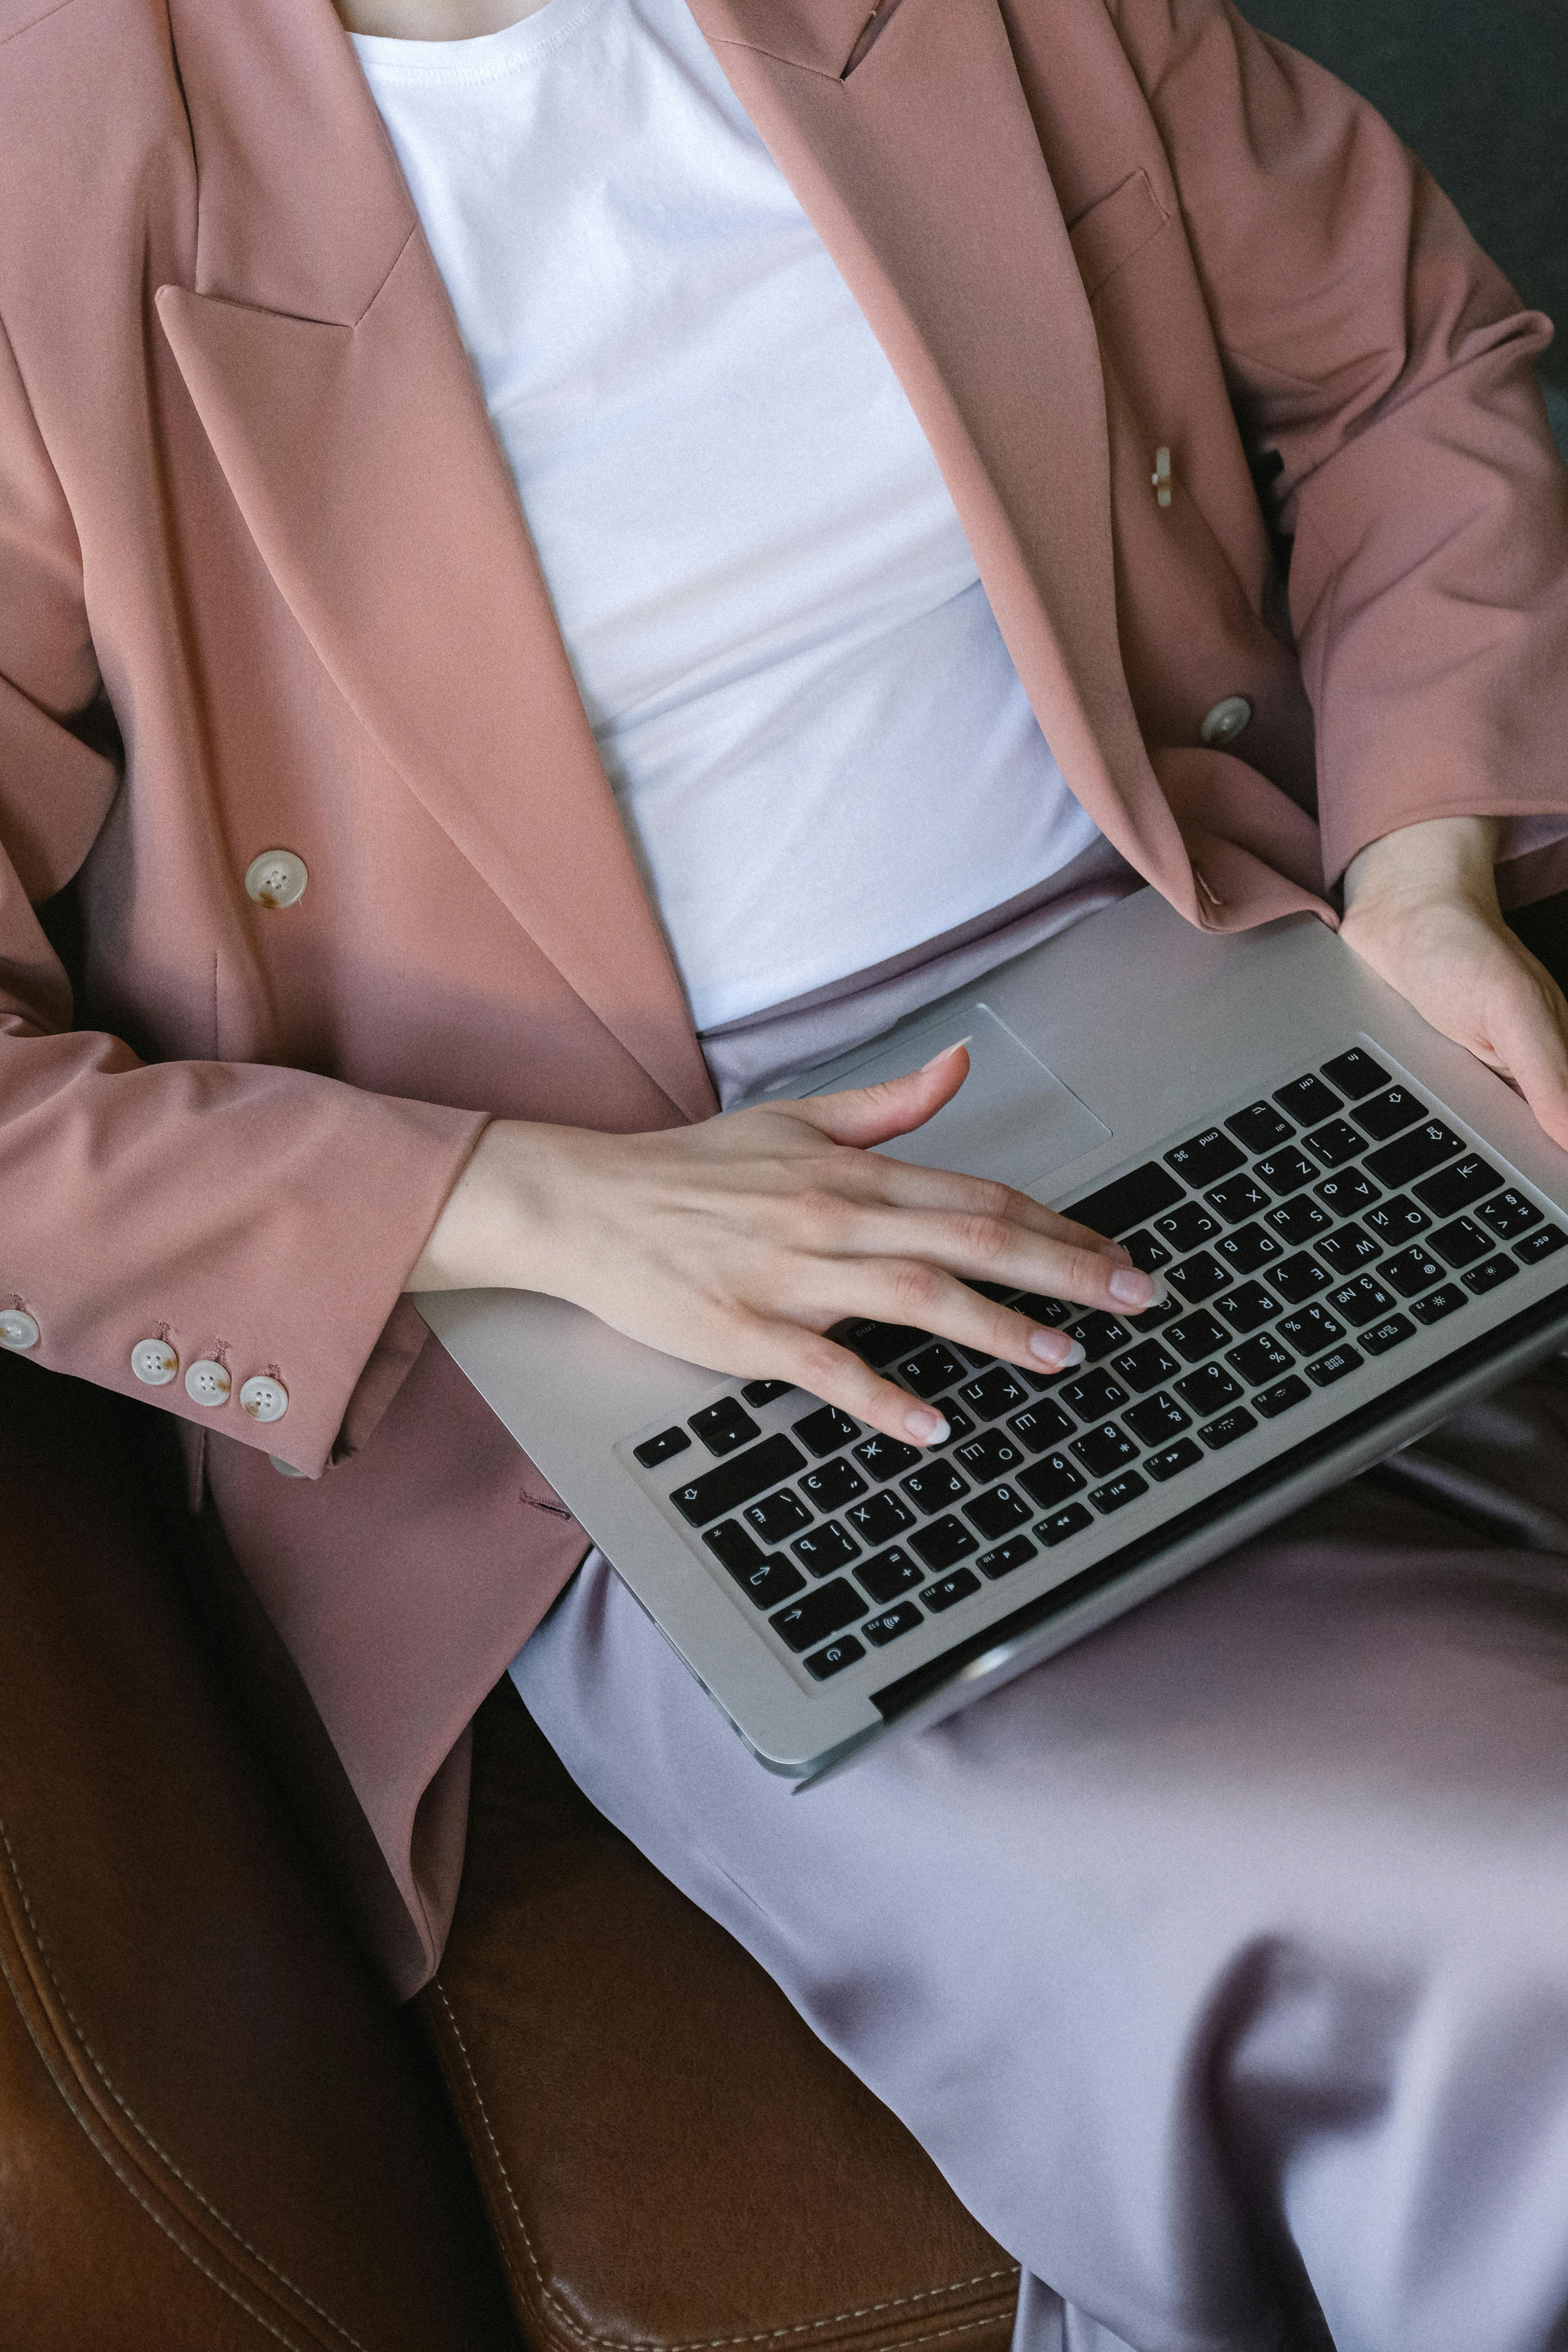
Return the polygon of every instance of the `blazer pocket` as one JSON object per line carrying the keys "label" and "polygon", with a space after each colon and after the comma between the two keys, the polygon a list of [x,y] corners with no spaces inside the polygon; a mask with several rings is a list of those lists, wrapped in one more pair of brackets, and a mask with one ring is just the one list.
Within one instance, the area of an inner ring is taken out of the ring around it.
{"label": "blazer pocket", "polygon": [[1145,171],[1141,167],[1069,224],[1069,237],[1087,294],[1091,300],[1114,273],[1168,226],[1171,216],[1159,203]]}

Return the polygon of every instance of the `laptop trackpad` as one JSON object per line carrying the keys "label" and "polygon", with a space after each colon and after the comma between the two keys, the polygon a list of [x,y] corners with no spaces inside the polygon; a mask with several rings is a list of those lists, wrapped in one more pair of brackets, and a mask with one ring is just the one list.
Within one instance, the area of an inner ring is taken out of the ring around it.
{"label": "laptop trackpad", "polygon": [[812,1087],[813,1094],[872,1084],[915,1069],[950,1045],[968,1034],[971,1073],[955,1098],[921,1129],[879,1148],[885,1155],[920,1166],[954,1170],[1004,1181],[1021,1189],[1039,1181],[1110,1138],[1112,1130],[984,1004],[971,1005],[900,1031],[895,1040],[879,1042],[837,1069],[830,1087]]}

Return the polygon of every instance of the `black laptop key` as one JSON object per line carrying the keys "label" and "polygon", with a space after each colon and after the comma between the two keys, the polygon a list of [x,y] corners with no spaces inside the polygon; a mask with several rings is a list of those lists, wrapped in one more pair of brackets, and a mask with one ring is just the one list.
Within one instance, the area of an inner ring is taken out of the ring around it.
{"label": "black laptop key", "polygon": [[1289,1139],[1293,1130],[1291,1125],[1272,1104],[1260,1100],[1226,1119],[1224,1124],[1249,1154],[1260,1153]]}
{"label": "black laptop key", "polygon": [[915,1524],[915,1515],[902,1500],[890,1491],[885,1490],[849,1506],[844,1512],[846,1522],[864,1544],[873,1548],[888,1543]]}
{"label": "black laptop key", "polygon": [[1356,1102],[1389,1081],[1389,1075],[1364,1048],[1353,1047],[1322,1065],[1322,1076],[1352,1102]]}
{"label": "black laptop key", "polygon": [[1196,1414],[1212,1414],[1224,1406],[1240,1398],[1242,1391],[1238,1383],[1220,1363],[1211,1362],[1176,1382],[1177,1392]]}
{"label": "black laptop key", "polygon": [[941,1410],[948,1423],[950,1438],[956,1440],[967,1438],[974,1433],[976,1424],[969,1413],[957,1404],[951,1397],[942,1401]]}
{"label": "black laptop key", "polygon": [[1092,1476],[1103,1478],[1136,1457],[1137,1447],[1114,1423],[1108,1423],[1088,1432],[1072,1444],[1070,1450]]}
{"label": "black laptop key", "polygon": [[1315,1074],[1309,1074],[1275,1092],[1273,1099],[1299,1126],[1308,1126],[1325,1119],[1342,1108],[1341,1096]]}
{"label": "black laptop key", "polygon": [[1339,1346],[1306,1367],[1308,1377],[1320,1387],[1330,1385],[1360,1367],[1363,1360],[1356,1349],[1346,1343]]}
{"label": "black laptop key", "polygon": [[853,1448],[853,1457],[873,1480],[883,1481],[918,1464],[922,1457],[920,1449],[880,1434],[873,1434]]}
{"label": "black laptop key", "polygon": [[1396,1194],[1362,1212],[1362,1223],[1385,1247],[1394,1248],[1430,1230],[1431,1217],[1405,1194]]}
{"label": "black laptop key", "polygon": [[1511,1243],[1542,1221],[1542,1211],[1515,1190],[1509,1187],[1478,1209],[1477,1214],[1499,1239]]}
{"label": "black laptop key", "polygon": [[741,1392],[743,1402],[753,1407],[762,1407],[793,1391],[793,1384],[780,1380],[756,1380],[744,1384]]}
{"label": "black laptop key", "polygon": [[941,1612],[981,1590],[978,1580],[970,1569],[963,1569],[931,1585],[921,1596],[927,1608]]}
{"label": "black laptop key", "polygon": [[743,1517],[769,1546],[778,1544],[790,1535],[812,1524],[812,1513],[790,1488],[786,1488],[744,1507]]}
{"label": "black laptop key", "polygon": [[1191,1201],[1187,1202],[1159,1221],[1157,1230],[1177,1253],[1185,1255],[1199,1247],[1202,1244],[1217,1236],[1222,1228],[1217,1217]]}
{"label": "black laptop key", "polygon": [[762,1565],[764,1558],[763,1552],[752,1537],[737,1520],[730,1519],[705,1533],[703,1540],[731,1573],[742,1574]]}
{"label": "black laptop key", "polygon": [[1225,1236],[1217,1244],[1217,1250],[1237,1273],[1251,1274],[1284,1254],[1284,1244],[1259,1223],[1251,1223]]}
{"label": "black laptop key", "polygon": [[1348,1217],[1361,1215],[1381,1197],[1382,1188],[1366,1172],[1365,1168],[1351,1168],[1328,1178],[1313,1187],[1315,1198],[1338,1216]]}
{"label": "black laptop key", "polygon": [[767,1488],[806,1466],[805,1455],[783,1434],[765,1439],[761,1444],[731,1456],[689,1484],[674,1490],[669,1499],[691,1526],[701,1527],[723,1517]]}
{"label": "black laptop key", "polygon": [[967,1368],[946,1344],[937,1343],[899,1364],[898,1375],[918,1396],[931,1398],[964,1379]]}
{"label": "black laptop key", "polygon": [[1073,1328],[1071,1335],[1084,1347],[1088,1361],[1093,1365],[1115,1350],[1127,1346],[1134,1336],[1121,1320],[1107,1313],[1097,1310],[1082,1317]]}
{"label": "black laptop key", "polygon": [[1142,1228],[1126,1236],[1122,1244],[1133,1264],[1142,1271],[1153,1273],[1168,1263],[1172,1255],[1171,1248],[1149,1229]]}
{"label": "black laptop key", "polygon": [[1311,1392],[1307,1384],[1299,1375],[1291,1374],[1251,1397],[1250,1402],[1267,1418],[1274,1419],[1307,1399]]}
{"label": "black laptop key", "polygon": [[854,1318],[834,1327],[829,1335],[874,1369],[882,1370],[896,1358],[915,1349],[928,1335],[912,1327],[893,1325],[868,1318]]}
{"label": "black laptop key", "polygon": [[1373,1356],[1381,1356],[1415,1336],[1415,1326],[1404,1314],[1394,1314],[1364,1329],[1361,1335],[1362,1345]]}
{"label": "black laptop key", "polygon": [[1460,1215],[1431,1235],[1430,1247],[1451,1269],[1458,1270],[1474,1264],[1496,1248],[1496,1237],[1470,1217]]}
{"label": "black laptop key", "polygon": [[1205,1201],[1227,1224],[1236,1224],[1268,1210],[1270,1196],[1247,1174],[1240,1174],[1227,1180],[1205,1192]]}
{"label": "black laptop key", "polygon": [[1163,1156],[1167,1166],[1194,1190],[1201,1190],[1243,1166],[1245,1155],[1237,1143],[1219,1128],[1213,1127],[1193,1136]]}
{"label": "black laptop key", "polygon": [[748,1569],[740,1569],[725,1563],[735,1581],[758,1609],[770,1610],[805,1589],[805,1578],[779,1553],[766,1556],[759,1555],[755,1565]]}
{"label": "black laptop key", "polygon": [[857,1580],[878,1602],[889,1602],[924,1580],[925,1570],[903,1547],[896,1545],[858,1565],[855,1571]]}
{"label": "black laptop key", "polygon": [[1039,1510],[1052,1512],[1084,1486],[1084,1478],[1061,1454],[1055,1454],[1019,1474],[1016,1483],[1031,1498]]}
{"label": "black laptop key", "polygon": [[913,1601],[906,1600],[863,1622],[860,1629],[874,1646],[882,1647],[909,1632],[923,1622],[921,1612]]}
{"label": "black laptop key", "polygon": [[1417,1321],[1429,1327],[1445,1318],[1467,1303],[1467,1293],[1452,1283],[1445,1283],[1441,1287],[1413,1302],[1410,1310]]}
{"label": "black laptop key", "polygon": [[805,1652],[867,1614],[867,1602],[846,1580],[840,1578],[814,1591],[769,1619],[776,1633],[795,1653]]}
{"label": "black laptop key", "polygon": [[1053,1548],[1092,1527],[1093,1523],[1089,1511],[1081,1504],[1076,1503],[1068,1506],[1037,1526],[1034,1531],[1036,1538],[1048,1548]]}
{"label": "black laptop key", "polygon": [[1179,1363],[1158,1340],[1149,1339],[1114,1360],[1111,1369],[1135,1394],[1142,1394],[1173,1376],[1179,1369]]}
{"label": "black laptop key", "polygon": [[1379,1255],[1381,1244],[1353,1221],[1350,1221],[1317,1243],[1317,1254],[1338,1276],[1344,1276],[1359,1272]]}
{"label": "black laptop key", "polygon": [[1327,1302],[1333,1312],[1341,1316],[1354,1328],[1360,1328],[1375,1318],[1395,1310],[1398,1301],[1377,1277],[1369,1274],[1363,1274],[1334,1290]]}
{"label": "black laptop key", "polygon": [[822,1458],[850,1444],[862,1434],[859,1424],[836,1407],[825,1406],[791,1425],[794,1435],[816,1456]]}
{"label": "black laptop key", "polygon": [[744,1410],[737,1398],[726,1397],[690,1416],[689,1425],[712,1454],[725,1455],[759,1436],[760,1427]]}
{"label": "black laptop key", "polygon": [[1515,1245],[1515,1255],[1525,1265],[1532,1265],[1553,1255],[1568,1242],[1568,1237],[1560,1227],[1553,1224],[1546,1224]]}
{"label": "black laptop key", "polygon": [[[1232,1335],[1211,1313],[1204,1309],[1168,1328],[1163,1336],[1185,1362],[1193,1363],[1214,1352],[1226,1344]],[[1269,1313],[1277,1311],[1272,1301]]]}
{"label": "black laptop key", "polygon": [[1261,1333],[1226,1352],[1226,1361],[1250,1387],[1260,1387],[1289,1369],[1294,1360],[1290,1352],[1272,1334]]}
{"label": "black laptop key", "polygon": [[1428,1119],[1366,1156],[1365,1165],[1381,1184],[1391,1190],[1400,1190],[1428,1175],[1446,1161],[1465,1151],[1463,1140],[1439,1119]]}
{"label": "black laptop key", "polygon": [[1304,1246],[1317,1235],[1331,1229],[1333,1221],[1330,1212],[1308,1197],[1298,1195],[1267,1211],[1265,1223],[1291,1250]]}
{"label": "black laptop key", "polygon": [[1168,1279],[1182,1294],[1189,1305],[1199,1305],[1227,1286],[1233,1278],[1233,1270],[1207,1251],[1201,1251],[1170,1268]]}
{"label": "black laptop key", "polygon": [[948,1515],[917,1531],[910,1538],[910,1545],[931,1571],[943,1571],[978,1549],[978,1538],[955,1517]]}
{"label": "black laptop key", "polygon": [[948,1462],[939,1460],[925,1465],[900,1481],[901,1488],[924,1514],[944,1509],[971,1492],[968,1484]]}
{"label": "black laptop key", "polygon": [[1255,1281],[1238,1286],[1216,1302],[1218,1311],[1238,1334],[1247,1335],[1268,1322],[1279,1313],[1279,1301]]}
{"label": "black laptop key", "polygon": [[1033,1455],[1060,1444],[1071,1435],[1075,1424],[1068,1413],[1062,1411],[1057,1402],[1043,1402],[1032,1405],[1024,1412],[1013,1417],[1007,1424],[1010,1433]]}
{"label": "black laptop key", "polygon": [[987,1485],[999,1478],[1008,1477],[1024,1465],[1026,1456],[1024,1446],[1004,1432],[993,1429],[986,1431],[954,1449],[952,1459],[975,1485]]}
{"label": "black laptop key", "polygon": [[988,1541],[995,1541],[1013,1531],[1033,1515],[1032,1507],[1014,1487],[1005,1483],[993,1487],[963,1507],[964,1515]]}
{"label": "black laptop key", "polygon": [[1402,1297],[1409,1298],[1443,1279],[1444,1268],[1424,1246],[1413,1245],[1385,1262],[1379,1269],[1379,1278],[1393,1287]]}
{"label": "black laptop key", "polygon": [[1187,1468],[1196,1465],[1204,1458],[1198,1445],[1191,1438],[1184,1438],[1147,1457],[1140,1466],[1160,1482],[1165,1483]]}
{"label": "black laptop key", "polygon": [[805,1659],[806,1669],[819,1681],[826,1680],[861,1660],[866,1654],[863,1645],[854,1635],[845,1635]]}
{"label": "black laptop key", "polygon": [[1288,1305],[1300,1305],[1330,1284],[1333,1277],[1310,1253],[1301,1252],[1268,1270],[1267,1278],[1271,1286]]}
{"label": "black laptop key", "polygon": [[1317,1163],[1308,1159],[1294,1146],[1280,1148],[1258,1162],[1253,1172],[1275,1196],[1287,1196],[1311,1181],[1321,1172]]}
{"label": "black laptop key", "polygon": [[849,1461],[841,1458],[826,1463],[804,1475],[798,1482],[800,1491],[818,1511],[826,1514],[840,1510],[847,1504],[866,1493],[866,1481]]}
{"label": "black laptop key", "polygon": [[1516,1276],[1520,1269],[1511,1257],[1500,1254],[1464,1272],[1461,1278],[1466,1287],[1475,1295],[1483,1295]]}
{"label": "black laptop key", "polygon": [[1026,1537],[1016,1536],[982,1554],[975,1564],[984,1575],[994,1580],[1011,1573],[1037,1556],[1037,1546]]}
{"label": "black laptop key", "polygon": [[1212,1450],[1218,1450],[1242,1437],[1258,1426],[1253,1414],[1244,1407],[1237,1406],[1199,1429],[1198,1435],[1203,1444]]}
{"label": "black laptop key", "polygon": [[1325,1168],[1335,1170],[1358,1158],[1364,1148],[1364,1139],[1342,1118],[1335,1118],[1306,1134],[1303,1140],[1307,1149]]}
{"label": "black laptop key", "polygon": [[1310,1354],[1344,1337],[1343,1327],[1319,1304],[1310,1304],[1280,1321],[1278,1328],[1280,1338],[1301,1356]]}
{"label": "black laptop key", "polygon": [[1015,1311],[1048,1328],[1059,1328],[1078,1309],[1068,1303],[1049,1296],[1026,1293],[1018,1294],[1013,1302]]}
{"label": "black laptop key", "polygon": [[819,1577],[849,1565],[859,1556],[861,1548],[837,1521],[828,1521],[791,1542],[790,1550],[795,1559],[811,1575]]}
{"label": "black laptop key", "polygon": [[1439,1218],[1449,1217],[1484,1199],[1500,1188],[1503,1181],[1500,1172],[1478,1154],[1468,1153],[1415,1187],[1418,1198]]}
{"label": "black laptop key", "polygon": [[980,1421],[992,1420],[1029,1402],[1029,1391],[1019,1376],[1006,1368],[999,1366],[965,1385],[958,1391],[963,1402]]}
{"label": "black laptop key", "polygon": [[1149,1161],[1064,1208],[1062,1213],[1095,1233],[1113,1239],[1152,1221],[1181,1198],[1181,1187],[1159,1164]]}
{"label": "black laptop key", "polygon": [[1135,1471],[1129,1471],[1091,1491],[1089,1499],[1096,1510],[1108,1515],[1150,1491],[1146,1480]]}
{"label": "black laptop key", "polygon": [[634,1456],[644,1467],[652,1468],[689,1449],[691,1443],[690,1436],[684,1428],[676,1425],[633,1447]]}
{"label": "black laptop key", "polygon": [[1388,1141],[1418,1120],[1428,1116],[1428,1108],[1404,1086],[1394,1085],[1357,1105],[1354,1115],[1357,1124],[1375,1144]]}
{"label": "black laptop key", "polygon": [[1190,1426],[1190,1417],[1167,1391],[1162,1391],[1128,1410],[1122,1421],[1145,1447],[1155,1447],[1165,1444]]}
{"label": "black laptop key", "polygon": [[1059,1402],[1075,1413],[1079,1421],[1091,1423],[1105,1418],[1128,1402],[1128,1392],[1107,1370],[1098,1368],[1082,1373],[1058,1391]]}

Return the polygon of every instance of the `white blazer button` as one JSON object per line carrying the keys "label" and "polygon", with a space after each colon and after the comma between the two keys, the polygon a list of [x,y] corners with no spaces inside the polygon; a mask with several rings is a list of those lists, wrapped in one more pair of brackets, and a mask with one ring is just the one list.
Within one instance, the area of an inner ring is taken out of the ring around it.
{"label": "white blazer button", "polygon": [[276,849],[262,853],[248,866],[244,883],[250,899],[268,909],[288,908],[303,897],[310,877],[304,861],[289,849]]}
{"label": "white blazer button", "polygon": [[146,1385],[163,1386],[174,1380],[179,1370],[179,1358],[174,1348],[163,1339],[145,1339],[134,1345],[131,1354],[131,1367],[137,1380]]}
{"label": "white blazer button", "polygon": [[1250,722],[1253,713],[1251,703],[1242,696],[1232,696],[1218,701],[1201,720],[1199,731],[1201,741],[1208,747],[1222,748],[1237,739]]}
{"label": "white blazer button", "polygon": [[223,1364],[212,1360],[198,1360],[187,1369],[184,1378],[185,1391],[196,1404],[211,1410],[226,1404],[230,1395],[232,1384],[230,1373]]}
{"label": "white blazer button", "polygon": [[0,1348],[17,1352],[26,1351],[37,1346],[40,1339],[40,1328],[34,1318],[21,1309],[6,1309],[0,1312]]}
{"label": "white blazer button", "polygon": [[240,1389],[238,1398],[242,1411],[251,1419],[263,1424],[280,1421],[287,1412],[289,1404],[288,1391],[279,1380],[265,1375],[256,1375],[247,1380]]}

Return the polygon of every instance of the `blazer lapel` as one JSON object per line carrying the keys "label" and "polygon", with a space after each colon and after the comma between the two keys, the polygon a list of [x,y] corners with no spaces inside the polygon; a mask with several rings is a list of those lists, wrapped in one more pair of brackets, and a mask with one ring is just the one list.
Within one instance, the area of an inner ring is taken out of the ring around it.
{"label": "blazer lapel", "polygon": [[668,948],[639,877],[580,698],[506,467],[375,107],[328,0],[172,0],[172,20],[199,163],[196,287],[158,289],[160,321],[230,488],[275,582],[334,682],[410,788],[592,1010],[689,1118],[707,1116],[715,1100]]}
{"label": "blazer lapel", "polygon": [[1067,780],[1110,840],[1195,921],[1203,919],[1182,838],[1145,751],[1126,684],[1118,639],[1103,380],[1092,316],[994,0],[881,0],[882,30],[868,25],[868,0],[690,0],[694,14],[742,104],[791,183],[897,372],[946,479],[1009,651]]}

